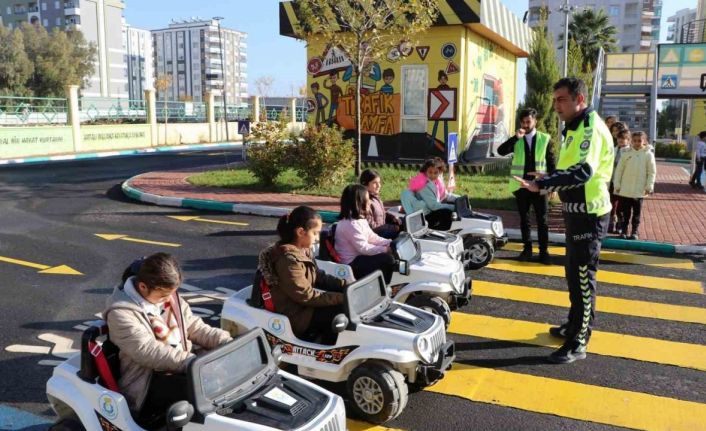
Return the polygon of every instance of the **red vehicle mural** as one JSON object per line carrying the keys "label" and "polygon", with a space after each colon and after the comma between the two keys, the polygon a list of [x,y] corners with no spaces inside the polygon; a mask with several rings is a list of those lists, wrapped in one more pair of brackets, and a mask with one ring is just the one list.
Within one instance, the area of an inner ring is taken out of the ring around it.
{"label": "red vehicle mural", "polygon": [[477,98],[478,108],[476,115],[476,127],[471,136],[469,144],[464,155],[464,159],[471,160],[494,156],[498,146],[508,138],[507,129],[504,122],[505,118],[503,96],[503,84],[501,79],[497,79],[490,75],[485,74],[483,77],[483,94]]}

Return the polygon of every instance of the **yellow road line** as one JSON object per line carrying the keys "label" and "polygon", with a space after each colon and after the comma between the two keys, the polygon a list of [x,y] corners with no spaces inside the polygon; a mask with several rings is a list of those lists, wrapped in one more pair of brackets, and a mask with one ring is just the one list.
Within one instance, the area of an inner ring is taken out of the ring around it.
{"label": "yellow road line", "polygon": [[[680,269],[694,270],[695,266],[692,260],[636,254],[618,252],[602,249],[600,255],[600,261],[609,261],[622,263],[635,264],[657,267]],[[548,250],[550,254],[560,256],[565,256],[565,247],[560,247],[550,246]],[[519,243],[508,243],[503,249],[520,252],[523,248],[523,245]],[[538,248],[534,246],[534,252],[538,253]]]}
{"label": "yellow road line", "polygon": [[[597,274],[597,279],[599,282],[610,283],[629,286],[681,292],[703,294],[702,282],[696,281],[648,276],[609,271],[599,270]],[[502,259],[496,259],[487,267],[492,269],[524,273],[557,277],[565,277],[564,267],[555,265],[543,265],[538,263],[526,262],[520,262]]]}
{"label": "yellow road line", "polygon": [[374,425],[369,423],[355,420],[351,419],[347,419],[347,425],[349,431],[403,431],[395,428],[390,428],[383,426]]}
{"label": "yellow road line", "polygon": [[[706,324],[706,309],[698,307],[683,306],[632,300],[601,296],[597,299],[596,310],[600,312],[691,323]],[[542,289],[516,285],[474,280],[473,285],[473,294],[478,296],[549,305],[568,308],[570,303],[567,292],[563,292],[546,289]]]}
{"label": "yellow road line", "polygon": [[[593,331],[588,348],[589,353],[636,360],[696,369],[706,371],[706,346],[613,333],[597,331]],[[541,323],[454,312],[448,332],[459,334],[547,347],[559,347],[563,341],[548,335],[550,325]]]}
{"label": "yellow road line", "polygon": [[118,240],[139,243],[169,247],[180,247],[182,244],[155,241],[133,238],[126,235],[116,234],[93,234],[96,236],[109,241]]}
{"label": "yellow road line", "polygon": [[66,265],[50,266],[22,260],[1,256],[0,257],[0,262],[3,262],[18,265],[35,269],[39,269],[38,273],[44,274],[65,275],[83,275],[82,273]]}
{"label": "yellow road line", "polygon": [[473,401],[509,407],[579,420],[650,431],[689,431],[703,428],[706,418],[706,404],[698,403],[642,393],[535,376],[500,370],[455,364],[440,382],[426,389],[430,392],[464,398]]}
{"label": "yellow road line", "polygon": [[208,223],[220,224],[242,226],[248,226],[248,223],[240,222],[227,221],[214,219],[203,218],[199,216],[166,216],[169,218],[181,221],[192,221]]}
{"label": "yellow road line", "polygon": [[17,259],[6,257],[0,256],[0,261],[27,267],[43,270],[50,268],[50,266],[35,263]]}

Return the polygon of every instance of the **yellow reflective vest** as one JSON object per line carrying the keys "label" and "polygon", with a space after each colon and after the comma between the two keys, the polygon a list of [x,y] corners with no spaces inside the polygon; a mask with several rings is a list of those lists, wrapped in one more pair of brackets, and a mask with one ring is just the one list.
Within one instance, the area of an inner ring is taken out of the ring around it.
{"label": "yellow reflective vest", "polygon": [[596,112],[589,107],[578,117],[569,123],[564,130],[565,138],[561,147],[556,171],[551,175],[536,182],[540,188],[550,192],[557,191],[561,199],[563,211],[567,213],[586,214],[601,216],[611,211],[611,205],[608,184],[612,177],[614,153],[613,140],[608,128]]}
{"label": "yellow reflective vest", "polygon": [[[536,135],[534,152],[535,160],[535,171],[541,173],[547,173],[547,162],[546,157],[547,147],[550,142],[550,135],[536,130]],[[511,176],[523,177],[524,173],[526,158],[525,147],[526,143],[525,136],[514,144],[513,157],[511,167]],[[520,188],[519,182],[511,177],[509,181],[509,191],[512,193]]]}

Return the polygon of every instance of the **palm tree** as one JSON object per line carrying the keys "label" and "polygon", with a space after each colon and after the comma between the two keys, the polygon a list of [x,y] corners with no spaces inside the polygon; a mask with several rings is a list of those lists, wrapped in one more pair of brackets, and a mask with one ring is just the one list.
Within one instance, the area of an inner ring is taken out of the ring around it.
{"label": "palm tree", "polygon": [[569,27],[569,37],[575,41],[580,48],[584,58],[591,67],[591,70],[595,70],[598,54],[601,47],[606,52],[615,51],[617,42],[616,36],[617,30],[610,20],[604,9],[592,10],[594,9],[584,9],[573,14]]}

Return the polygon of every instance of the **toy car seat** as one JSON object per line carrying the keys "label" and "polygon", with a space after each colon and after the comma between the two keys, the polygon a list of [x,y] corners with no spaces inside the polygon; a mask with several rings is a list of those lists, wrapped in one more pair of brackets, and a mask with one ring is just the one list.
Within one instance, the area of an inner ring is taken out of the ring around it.
{"label": "toy car seat", "polygon": [[[97,321],[90,327],[83,332],[81,343],[81,366],[78,376],[83,380],[90,383],[97,383],[112,391],[119,392],[119,388],[117,382],[120,377],[119,349],[115,344],[110,341],[108,327],[105,321]],[[97,338],[105,335],[106,339],[101,343],[97,342]]]}
{"label": "toy car seat", "polygon": [[271,294],[270,287],[262,274],[261,270],[259,268],[255,274],[252,287],[251,296],[247,301],[248,304],[256,308],[263,308],[271,312],[275,312],[275,309]]}
{"label": "toy car seat", "polygon": [[330,230],[325,231],[321,231],[320,236],[319,258],[325,261],[329,261],[337,263],[341,263],[341,259],[336,250],[335,249],[335,232],[336,226],[335,224],[331,226]]}
{"label": "toy car seat", "polygon": [[455,202],[456,209],[457,215],[458,213],[459,218],[471,218],[474,214],[471,207],[468,196],[464,195],[465,196],[458,197]]}

